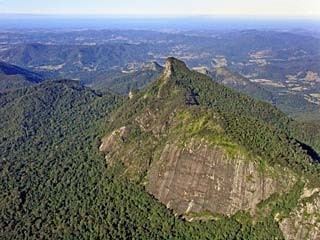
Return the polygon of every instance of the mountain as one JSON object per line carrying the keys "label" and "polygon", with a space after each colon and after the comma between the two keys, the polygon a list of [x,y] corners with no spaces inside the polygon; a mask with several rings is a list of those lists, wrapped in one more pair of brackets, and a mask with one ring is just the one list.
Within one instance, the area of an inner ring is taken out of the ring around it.
{"label": "mountain", "polygon": [[46,44],[31,43],[27,44],[7,45],[0,53],[0,60],[4,61],[34,70],[34,71],[41,72],[49,78],[64,78],[79,79],[85,81],[90,81],[94,73],[102,71],[102,72],[117,67],[123,66],[129,62],[144,62],[148,57],[148,45],[136,44],[113,43],[97,45],[72,45],[64,44],[60,45]]}
{"label": "mountain", "polygon": [[137,90],[143,88],[151,82],[152,82],[159,77],[163,69],[164,68],[155,62],[149,62],[151,63],[146,63],[136,69],[120,70],[115,70],[109,71],[105,74],[102,74],[94,79],[88,86],[92,87],[93,89],[100,90],[109,89],[114,92],[121,94],[128,94],[132,90]]}
{"label": "mountain", "polygon": [[[210,76],[214,81],[262,101],[268,102],[287,114],[296,118],[298,118],[299,122],[292,122],[293,126],[291,127],[299,137],[306,141],[319,151],[320,151],[320,141],[318,141],[319,137],[317,129],[319,125],[318,121],[309,119],[317,119],[319,116],[319,106],[306,100],[305,97],[298,94],[293,94],[289,92],[277,89],[277,87],[273,88],[269,86],[262,86],[235,72],[226,67],[216,67],[212,70],[202,69],[197,68],[196,71]],[[296,132],[298,128],[300,131]]]}
{"label": "mountain", "polygon": [[[162,63],[166,56],[171,55],[182,59],[191,67],[204,67],[210,70],[219,65],[220,76],[224,74],[222,70],[229,72],[243,82],[239,74],[251,81],[245,85],[233,85],[236,89],[257,98],[274,104],[283,111],[296,119],[307,121],[319,120],[320,116],[320,71],[319,48],[320,40],[311,33],[294,30],[259,30],[255,29],[247,30],[201,30],[179,31],[172,33],[164,32],[133,30],[106,30],[56,31],[50,32],[40,29],[30,31],[3,31],[0,46],[0,60],[26,68],[32,71],[39,72],[47,79],[58,79],[62,78],[79,80],[86,85],[98,89],[110,88],[118,92],[126,93],[131,89],[139,88],[145,83],[149,83],[149,79],[156,79],[158,75],[151,73],[140,73],[140,68],[136,73],[122,72],[127,71],[126,66],[131,65],[139,66],[147,61],[157,61]],[[131,78],[134,83],[129,84]]]}
{"label": "mountain", "polygon": [[[295,92],[291,92],[284,86],[265,80],[261,79],[257,83],[255,80],[251,80],[245,77],[240,74],[233,71],[226,67],[216,67],[211,70],[207,70],[203,73],[207,75],[212,77],[213,80],[219,83],[241,92],[257,99],[268,102],[274,105],[281,110],[287,114],[291,116],[301,120],[318,119],[320,115],[319,116],[320,109],[319,105],[316,100],[309,97],[304,93]],[[202,69],[195,69],[199,72]]]}
{"label": "mountain", "polygon": [[250,81],[250,80],[237,73],[236,73],[225,67],[216,67],[213,71],[209,72],[209,74],[213,79],[219,83],[232,88],[236,90],[244,93],[250,96],[254,97],[258,99],[272,103],[273,99],[273,97],[272,93],[263,88],[259,85]]}
{"label": "mountain", "polygon": [[9,64],[4,62],[0,62],[0,91],[3,91],[10,90],[34,84],[39,83],[43,80],[42,76],[38,74],[19,67],[14,65]]}
{"label": "mountain", "polygon": [[319,171],[315,162],[318,158],[317,153],[305,143],[312,143],[316,127],[305,126],[302,136],[296,129],[295,122],[274,107],[222,86],[206,76],[189,70],[183,62],[169,57],[162,75],[145,89],[134,92],[130,99],[109,92],[99,93],[72,80],[45,81],[35,85],[0,94],[0,235],[1,239],[180,239],[281,239],[285,237],[314,239],[318,238]]}
{"label": "mountain", "polygon": [[242,239],[249,235],[262,239],[278,229],[267,229],[260,223],[255,225],[238,217],[220,217],[214,221],[188,223],[174,214],[144,191],[142,186],[126,179],[121,174],[122,166],[106,166],[105,160],[98,150],[99,142],[106,124],[110,122],[111,112],[120,106],[125,99],[111,93],[99,94],[75,81],[61,80],[57,81],[47,81],[36,85],[0,94],[0,205],[0,239],[92,239],[207,239],[213,237],[219,239]]}
{"label": "mountain", "polygon": [[[317,239],[319,235],[319,221],[316,210],[320,200],[319,185],[319,156],[312,148],[301,141],[293,127],[296,123],[275,107],[232,90],[212,81],[208,76],[189,70],[183,62],[170,57],[166,62],[164,72],[158,80],[136,94],[112,114],[99,150],[105,154],[107,164],[112,167],[122,165],[124,170],[121,175],[143,185],[149,193],[177,214],[190,221],[216,219],[220,216],[237,216],[250,222],[258,222],[264,226],[260,232],[268,231],[270,240],[293,234],[297,240],[302,233],[310,239]],[[305,206],[306,202],[313,207],[307,218],[303,219],[292,217],[306,210]],[[310,229],[305,232],[305,227],[310,224]]]}

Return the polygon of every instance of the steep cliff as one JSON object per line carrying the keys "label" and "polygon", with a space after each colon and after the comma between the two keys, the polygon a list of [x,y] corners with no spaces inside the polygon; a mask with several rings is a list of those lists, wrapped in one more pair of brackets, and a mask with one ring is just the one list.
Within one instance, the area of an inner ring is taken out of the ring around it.
{"label": "steep cliff", "polygon": [[192,140],[184,147],[172,144],[166,144],[160,155],[160,159],[153,161],[147,175],[148,183],[146,189],[169,208],[173,209],[178,213],[192,217],[192,213],[203,213],[208,212],[230,215],[234,214],[240,210],[249,210],[253,211],[259,202],[268,198],[274,193],[285,189],[285,183],[278,180],[277,172],[273,177],[271,169],[259,169],[259,165],[252,161],[247,161],[245,156],[237,155],[232,157],[227,154],[223,147],[216,145],[211,146],[204,142]]}

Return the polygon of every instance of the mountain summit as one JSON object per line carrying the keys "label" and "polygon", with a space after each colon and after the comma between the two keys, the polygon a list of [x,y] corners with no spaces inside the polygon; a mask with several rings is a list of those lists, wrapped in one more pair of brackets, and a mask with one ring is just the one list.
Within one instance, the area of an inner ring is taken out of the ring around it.
{"label": "mountain summit", "polygon": [[191,70],[189,70],[184,62],[177,59],[173,57],[168,57],[165,63],[165,67],[164,72],[165,77],[169,77],[177,71],[184,71],[188,72]]}

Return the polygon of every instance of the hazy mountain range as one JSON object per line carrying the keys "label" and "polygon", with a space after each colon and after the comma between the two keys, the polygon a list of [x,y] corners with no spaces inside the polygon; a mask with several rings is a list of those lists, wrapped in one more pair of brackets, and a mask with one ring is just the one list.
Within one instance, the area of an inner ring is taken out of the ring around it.
{"label": "hazy mountain range", "polygon": [[319,40],[316,35],[303,32],[260,30],[232,31],[228,30],[163,32],[140,30],[32,30],[1,32],[0,66],[0,239],[297,239],[320,239],[320,142],[319,119],[320,115]]}

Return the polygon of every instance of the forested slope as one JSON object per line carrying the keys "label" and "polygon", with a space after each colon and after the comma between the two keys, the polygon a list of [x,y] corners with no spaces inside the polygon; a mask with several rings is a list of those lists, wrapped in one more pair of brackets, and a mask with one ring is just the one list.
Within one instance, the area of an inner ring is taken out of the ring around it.
{"label": "forested slope", "polygon": [[252,237],[258,239],[268,239],[270,234],[282,236],[276,228],[268,228],[264,226],[274,223],[262,222],[254,226],[250,223],[237,216],[230,219],[222,217],[217,222],[193,223],[185,222],[172,214],[163,206],[146,193],[142,187],[117,177],[118,167],[107,170],[105,160],[98,152],[98,145],[101,133],[109,114],[123,99],[111,94],[101,96],[73,81],[60,81],[56,82],[45,82],[39,85],[0,95],[1,109],[0,179],[1,183],[0,200],[0,239],[90,239],[94,238],[109,239],[231,239]]}
{"label": "forested slope", "polygon": [[[129,101],[111,93],[99,94],[73,81],[64,80],[45,82],[38,85],[0,94],[0,238],[5,239],[242,239],[283,239],[283,234],[275,217],[278,212],[284,218],[295,208],[303,187],[303,182],[298,182],[286,193],[273,196],[261,204],[255,219],[247,212],[240,212],[230,217],[218,214],[213,216],[210,221],[187,222],[181,217],[174,214],[145,191],[145,187],[137,182],[132,181],[123,174],[126,169],[121,161],[108,165],[105,158],[98,150],[101,139],[105,133],[129,123],[133,123],[137,113],[144,112],[146,105],[166,111],[182,104],[192,108],[191,125],[195,128],[183,128],[178,131],[197,137],[207,136],[214,129],[207,129],[207,123],[214,120],[198,109],[199,105],[205,110],[214,109],[214,113],[221,115],[219,122],[227,132],[229,137],[255,154],[263,157],[268,164],[284,166],[297,173],[317,176],[316,167],[310,163],[313,159],[305,152],[295,137],[297,133],[292,130],[293,122],[276,109],[267,104],[255,101],[250,98],[214,83],[205,77],[185,69],[183,64],[176,73],[174,81],[164,84],[153,84]],[[140,140],[147,136],[138,131],[132,131],[130,140]],[[138,148],[148,156],[151,145],[142,145]],[[165,122],[168,111],[157,120]],[[166,101],[169,105],[158,105]],[[139,162],[146,159],[134,159]],[[175,64],[181,64],[178,60]]]}

